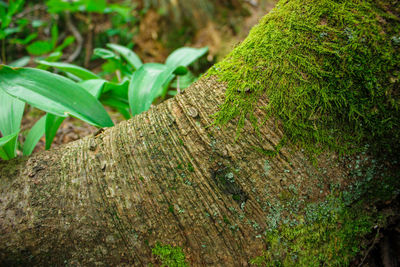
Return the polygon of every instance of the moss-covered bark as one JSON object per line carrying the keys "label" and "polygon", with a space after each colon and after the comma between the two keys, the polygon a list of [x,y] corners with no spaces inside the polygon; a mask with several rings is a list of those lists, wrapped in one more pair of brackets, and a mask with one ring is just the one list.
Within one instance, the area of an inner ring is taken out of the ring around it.
{"label": "moss-covered bark", "polygon": [[[344,266],[363,249],[365,235],[384,224],[388,216],[399,212],[395,209],[382,211],[374,205],[378,202],[389,203],[400,191],[396,158],[371,153],[367,146],[357,147],[358,154],[340,156],[334,152],[321,152],[318,158],[309,159],[310,142],[318,141],[315,148],[347,139],[348,129],[361,129],[363,137],[367,128],[357,128],[348,113],[336,114],[338,108],[332,103],[322,101],[321,94],[333,97],[343,89],[351,90],[343,95],[350,104],[355,89],[359,89],[388,112],[376,116],[391,114],[395,123],[399,116],[391,112],[397,104],[388,104],[390,99],[397,101],[396,78],[391,76],[396,62],[380,72],[390,82],[375,81],[379,92],[387,92],[380,87],[387,84],[390,94],[382,98],[374,97],[363,91],[356,72],[348,73],[346,68],[358,65],[339,64],[341,57],[329,51],[312,50],[324,46],[325,42],[311,35],[305,40],[301,38],[310,29],[329,31],[327,45],[342,49],[332,36],[343,31],[336,26],[356,18],[364,9],[376,13],[364,14],[372,26],[371,32],[380,35],[381,20],[372,20],[379,10],[382,14],[381,19],[389,21],[397,19],[383,16],[385,8],[376,3],[361,1],[284,1],[254,29],[249,38],[210,73],[219,75],[204,78],[180,95],[132,119],[106,131],[55,150],[0,164],[0,260],[1,264],[74,265],[145,265],[158,262],[154,252],[161,258],[182,262],[181,250],[167,245],[180,246],[186,256],[186,262],[194,266],[246,266],[257,256],[253,262],[275,266],[309,265]],[[317,134],[308,139],[297,132],[299,124]],[[349,88],[332,87],[329,80],[335,72],[343,79],[335,78],[338,85],[351,84]],[[338,12],[332,25],[330,19],[305,15],[330,14],[330,9]],[[327,133],[344,136],[326,143],[319,140]],[[397,49],[395,38],[389,43],[376,43],[383,49]],[[218,122],[225,122],[223,129],[210,126],[217,111]],[[320,78],[318,64],[330,69],[326,78]],[[284,117],[286,105],[293,108],[294,117]],[[243,131],[240,138],[235,141],[238,122]],[[303,93],[309,94],[308,105],[301,102]],[[295,104],[304,105],[304,112],[296,113]],[[263,121],[254,130],[250,122]],[[374,63],[369,60],[360,65],[365,68]],[[315,61],[315,66],[306,62],[306,56]],[[251,113],[249,122],[242,118]],[[274,43],[281,44],[282,48],[272,47]],[[395,133],[392,127],[385,134]],[[292,93],[283,98],[284,91]],[[363,47],[369,51],[368,41]],[[265,61],[266,56],[273,59],[269,62]],[[354,9],[357,2],[360,9]],[[387,10],[397,11],[389,6]]]}
{"label": "moss-covered bark", "polygon": [[[217,123],[223,123],[239,116],[239,128],[247,116],[256,126],[265,121],[254,114],[255,109],[266,109],[268,116],[280,117],[289,140],[300,144],[314,153],[321,150],[331,149],[347,153],[361,148],[366,142],[378,150],[398,151],[400,119],[399,111],[400,105],[399,83],[400,73],[400,4],[396,1],[370,1],[348,0],[344,1],[322,0],[290,0],[280,2],[251,32],[247,39],[230,54],[227,59],[218,64],[210,71],[228,84],[226,101],[217,115]],[[270,100],[266,106],[257,105],[257,99],[266,94]]]}

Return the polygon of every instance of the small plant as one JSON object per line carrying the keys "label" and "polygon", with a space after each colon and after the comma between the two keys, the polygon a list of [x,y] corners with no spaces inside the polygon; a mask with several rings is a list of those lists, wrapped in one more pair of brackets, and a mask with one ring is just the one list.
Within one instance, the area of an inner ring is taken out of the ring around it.
{"label": "small plant", "polygon": [[170,245],[162,245],[161,243],[157,242],[155,246],[152,250],[153,255],[155,255],[160,259],[162,263],[162,267],[166,266],[171,267],[189,267],[188,263],[185,260],[185,256],[182,250],[182,248],[178,247],[173,247]]}
{"label": "small plant", "polygon": [[[0,131],[3,136],[0,140],[0,157],[6,160],[16,157],[17,139],[20,129],[20,125],[24,110],[25,102],[48,113],[35,124],[29,133],[23,147],[23,151],[24,155],[29,155],[43,134],[46,133],[46,148],[49,148],[57,130],[63,119],[69,115],[75,117],[98,127],[108,127],[113,126],[113,123],[102,105],[97,99],[81,86],[75,83],[69,79],[43,70],[27,68],[12,68],[1,64],[0,69]],[[57,88],[56,92],[53,88]]]}
{"label": "small plant", "polygon": [[[37,60],[40,68],[46,68],[53,67],[65,72],[68,78],[39,69],[25,68],[15,68],[0,64],[0,131],[3,136],[0,140],[0,157],[6,160],[16,157],[18,144],[18,136],[25,105],[27,103],[48,113],[37,121],[30,131],[23,145],[23,155],[30,155],[41,137],[45,134],[46,142],[46,149],[49,149],[59,127],[65,118],[70,115],[98,127],[111,127],[113,123],[102,105],[107,105],[116,109],[127,119],[149,109],[152,103],[158,98],[163,99],[168,92],[172,81],[181,74],[182,77],[195,76],[188,71],[187,66],[206,53],[208,49],[181,48],[173,52],[167,59],[165,64],[153,63],[143,64],[139,57],[128,48],[114,44],[109,44],[107,49],[97,50],[97,54],[103,58],[117,62],[119,66],[120,82],[111,82],[84,68],[72,64],[50,61],[59,56],[55,54],[49,56],[46,60]],[[187,81],[183,86],[177,81],[178,88],[184,88],[191,83]]]}
{"label": "small plant", "polygon": [[58,27],[56,23],[53,23],[52,27],[51,28],[51,39],[49,40],[39,40],[32,43],[26,47],[28,53],[35,56],[39,56],[51,53],[52,52],[60,52],[72,44],[75,40],[76,39],[72,36],[67,36],[62,43],[58,45],[59,31]]}
{"label": "small plant", "polygon": [[151,105],[157,98],[164,99],[167,94],[174,95],[176,91],[170,88],[184,89],[197,79],[186,67],[208,52],[208,48],[193,48],[185,47],[175,50],[166,60],[165,64],[155,63],[148,63],[144,64],[138,56],[129,48],[115,44],[108,44],[107,49],[99,48],[95,49],[95,55],[104,59],[109,63],[115,66],[116,79],[108,81],[95,74],[90,71],[78,66],[66,63],[42,61],[38,60],[38,64],[56,68],[64,72],[73,79],[80,85],[88,90],[100,100],[103,104],[116,109],[127,119],[149,109]]}
{"label": "small plant", "polygon": [[17,32],[21,31],[21,29],[25,23],[24,21],[19,21],[17,27],[10,27],[13,17],[21,8],[24,4],[26,0],[10,0],[8,4],[0,0],[0,33],[1,49],[1,53],[2,61],[6,63],[6,42],[5,44],[6,39]]}

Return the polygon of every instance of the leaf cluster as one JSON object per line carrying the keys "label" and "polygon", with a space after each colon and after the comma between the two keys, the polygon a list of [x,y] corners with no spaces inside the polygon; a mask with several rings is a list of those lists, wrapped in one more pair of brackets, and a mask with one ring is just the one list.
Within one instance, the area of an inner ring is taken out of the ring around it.
{"label": "leaf cluster", "polygon": [[[148,109],[156,99],[164,98],[168,92],[172,81],[179,75],[194,77],[186,67],[192,63],[207,52],[207,48],[196,49],[184,47],[173,52],[167,59],[165,64],[153,63],[143,64],[139,57],[131,50],[126,47],[115,44],[108,44],[109,49],[97,49],[96,53],[104,59],[116,62],[121,68],[117,70],[119,74],[119,82],[111,82],[84,68],[67,63],[37,60],[38,68],[15,68],[0,64],[0,131],[3,136],[0,140],[0,157],[7,160],[15,157],[17,152],[17,139],[20,129],[20,124],[26,103],[47,112],[32,128],[26,138],[23,149],[23,155],[31,154],[36,144],[45,133],[46,139],[46,149],[49,149],[59,127],[65,118],[70,115],[98,127],[110,127],[114,124],[102,105],[106,105],[116,109],[127,119]],[[66,77],[43,70],[51,67],[66,73]],[[187,87],[194,79],[183,85]]]}

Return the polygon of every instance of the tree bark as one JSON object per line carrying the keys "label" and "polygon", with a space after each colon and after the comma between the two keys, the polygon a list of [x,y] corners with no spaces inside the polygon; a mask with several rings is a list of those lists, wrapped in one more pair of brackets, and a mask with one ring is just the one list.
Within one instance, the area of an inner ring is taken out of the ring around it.
{"label": "tree bark", "polygon": [[[103,132],[66,145],[57,149],[6,162],[0,162],[0,265],[112,265],[125,265],[146,266],[159,263],[151,250],[157,242],[183,247],[188,263],[193,266],[248,266],[250,259],[260,255],[267,247],[263,236],[278,212],[273,209],[273,203],[295,196],[309,203],[316,203],[326,200],[332,191],[331,185],[339,185],[339,190],[352,182],[349,173],[352,169],[346,160],[333,153],[322,154],[318,159],[318,164],[308,158],[301,148],[294,146],[283,146],[275,156],[267,156],[261,151],[275,151],[284,136],[281,121],[270,118],[256,131],[249,122],[245,123],[241,137],[236,140],[237,121],[233,120],[222,128],[213,126],[213,116],[224,101],[226,85],[211,76],[203,78],[184,92],[144,113]],[[257,109],[254,114],[261,120],[267,114],[261,109]],[[266,106],[269,100],[263,95],[256,105]],[[302,213],[296,209],[278,211],[283,214]]]}
{"label": "tree bark", "polygon": [[[3,263],[74,265],[103,264],[107,265],[124,264],[146,265],[154,261],[150,251],[157,241],[183,247],[189,263],[195,266],[208,265],[245,266],[251,258],[257,256],[266,247],[261,237],[266,227],[265,218],[269,210],[264,204],[289,190],[289,185],[296,184],[298,190],[312,199],[326,194],[312,186],[320,178],[327,182],[322,187],[335,180],[340,183],[345,171],[330,162],[325,176],[307,160],[301,151],[291,151],[286,148],[266,166],[268,159],[260,155],[255,148],[272,149],[278,144],[283,135],[278,122],[270,121],[257,133],[248,124],[241,140],[234,142],[235,122],[223,129],[208,127],[213,121],[210,115],[216,112],[223,99],[224,87],[213,78],[201,80],[184,93],[134,118],[98,135],[85,138],[57,149],[1,164],[0,249]],[[325,160],[336,162],[333,157]]]}

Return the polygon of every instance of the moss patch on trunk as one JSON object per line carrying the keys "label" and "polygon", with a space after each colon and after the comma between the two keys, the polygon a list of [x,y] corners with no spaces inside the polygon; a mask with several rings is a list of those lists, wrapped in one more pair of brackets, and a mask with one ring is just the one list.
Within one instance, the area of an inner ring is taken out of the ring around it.
{"label": "moss patch on trunk", "polygon": [[[340,1],[326,0],[283,0],[253,28],[246,40],[233,50],[229,56],[210,70],[208,75],[216,75],[227,84],[226,100],[215,117],[216,124],[224,124],[235,118],[239,118],[238,127],[239,131],[247,118],[256,128],[264,122],[256,119],[255,110],[260,109],[267,111],[267,119],[272,116],[279,118],[290,141],[301,145],[313,154],[326,150],[348,153],[356,151],[366,143],[371,145],[375,150],[396,151],[400,133],[398,129],[400,125],[400,94],[399,90],[400,70],[400,25],[398,16],[400,8],[398,4],[391,5],[382,1],[345,0]],[[265,95],[269,101],[267,106],[257,106],[257,100]]]}
{"label": "moss patch on trunk", "polygon": [[281,199],[270,205],[271,213],[267,219],[268,227],[264,234],[267,245],[267,249],[258,257],[254,258],[251,262],[259,266],[349,266],[357,255],[365,255],[371,245],[371,239],[376,239],[379,235],[379,230],[385,228],[390,218],[399,216],[399,204],[389,205],[399,201],[400,185],[398,162],[385,159],[392,166],[386,167],[380,162],[366,160],[361,168],[356,168],[349,176],[349,180],[355,181],[343,191],[340,186],[330,185],[331,190],[324,201],[312,202],[294,195]]}

